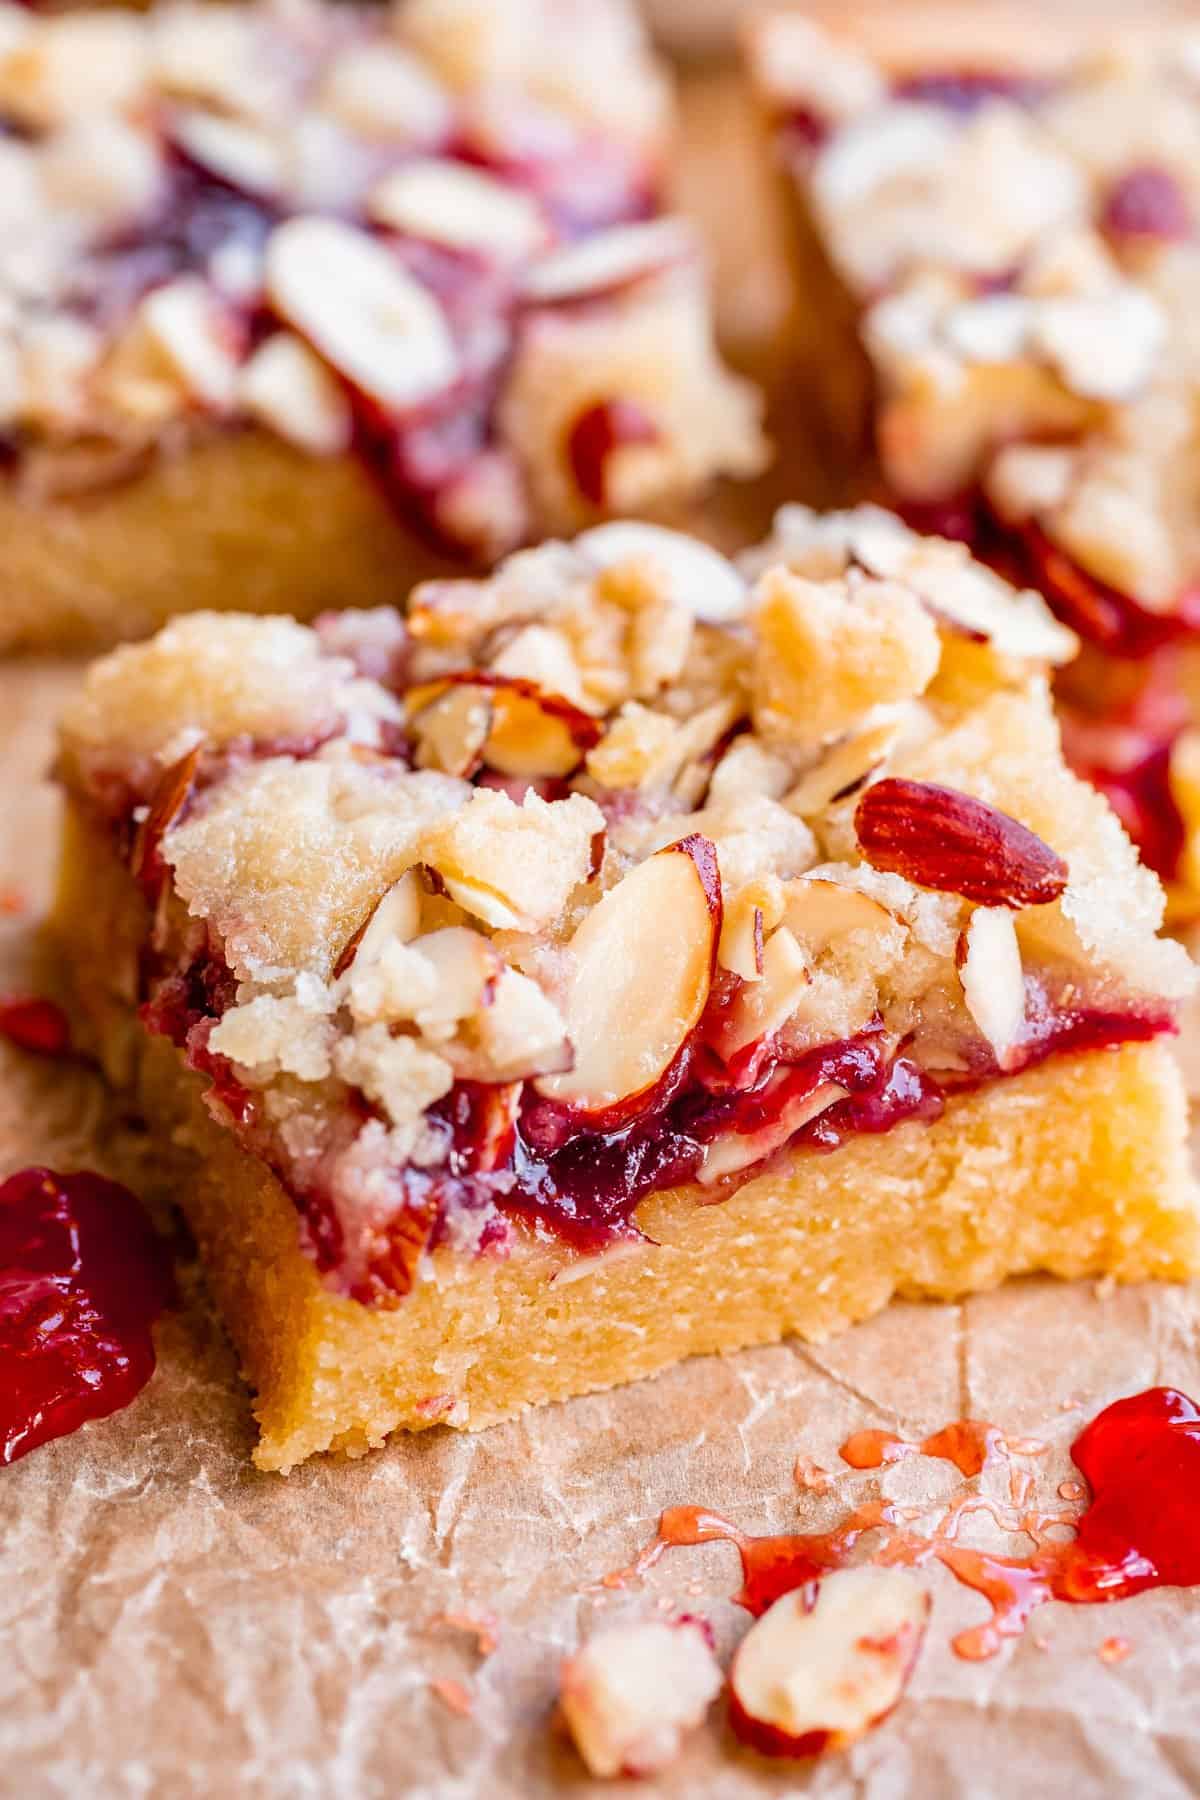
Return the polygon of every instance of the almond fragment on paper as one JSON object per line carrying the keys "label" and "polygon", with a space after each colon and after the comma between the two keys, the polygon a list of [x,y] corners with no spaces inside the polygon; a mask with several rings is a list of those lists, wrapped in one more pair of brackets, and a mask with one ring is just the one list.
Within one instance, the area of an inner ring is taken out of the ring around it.
{"label": "almond fragment on paper", "polygon": [[562,1714],[583,1760],[593,1776],[646,1776],[666,1767],[679,1753],[684,1732],[700,1724],[722,1684],[722,1676],[701,1621],[682,1618],[671,1623],[657,1621],[613,1626],[595,1635],[561,1667],[560,1694]]}

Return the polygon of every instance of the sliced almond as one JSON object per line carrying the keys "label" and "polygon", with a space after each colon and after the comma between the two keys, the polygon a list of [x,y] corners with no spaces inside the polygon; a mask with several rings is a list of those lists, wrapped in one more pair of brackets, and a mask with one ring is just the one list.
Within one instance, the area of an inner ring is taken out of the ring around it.
{"label": "sliced almond", "polygon": [[718,952],[719,965],[747,982],[754,983],[763,978],[765,942],[783,919],[783,888],[776,879],[748,882],[726,903]]}
{"label": "sliced almond", "polygon": [[475,686],[458,686],[441,693],[411,718],[411,727],[417,743],[416,763],[419,767],[439,769],[448,774],[467,778],[479,767],[493,722],[492,699],[488,691]]}
{"label": "sliced almond", "polygon": [[707,840],[694,836],[655,854],[629,872],[587,915],[569,944],[574,971],[566,997],[566,1027],[576,1058],[572,1070],[536,1083],[543,1096],[586,1111],[598,1111],[649,1092],[666,1071],[701,1017],[709,993],[720,921],[720,891],[715,852]]}
{"label": "sliced almond", "polygon": [[[464,674],[411,688],[405,698],[409,717],[418,730],[426,709],[446,695],[451,686],[463,686],[477,695],[487,693],[489,705],[488,733],[480,751],[486,764],[498,773],[520,779],[561,779],[573,773],[601,733],[602,723],[559,695],[544,693],[532,683],[514,677]],[[447,714],[452,730],[456,722],[465,726],[472,716],[469,708]]]}
{"label": "sliced almond", "polygon": [[425,1035],[436,1039],[451,1036],[461,1021],[473,1018],[486,1006],[503,970],[502,960],[484,936],[466,926],[450,926],[424,935],[414,941],[413,947],[434,969],[434,999],[416,1014],[416,1020]]}
{"label": "sliced almond", "polygon": [[826,1082],[809,1093],[784,1104],[776,1118],[757,1132],[744,1133],[728,1132],[708,1145],[698,1178],[702,1185],[710,1185],[769,1157],[808,1123],[849,1094],[841,1084]]}
{"label": "sliced almond", "polygon": [[333,219],[308,216],[291,219],[272,232],[266,251],[266,289],[274,306],[330,363],[367,394],[387,407],[403,410],[448,387],[458,375],[459,360],[447,322],[434,296],[404,271],[387,249],[354,227]]}
{"label": "sliced almond", "polygon": [[602,570],[627,562],[649,562],[664,575],[670,599],[689,610],[698,620],[717,624],[742,617],[747,603],[747,585],[733,563],[711,546],[680,532],[645,522],[619,520],[589,529],[575,538],[575,547]]}
{"label": "sliced almond", "polygon": [[[85,215],[91,225],[125,227],[151,212],[164,187],[164,161],[157,139],[119,118],[86,116],[54,134],[43,144],[37,159],[43,201],[50,206]],[[10,196],[6,193],[2,208],[7,211]]]}
{"label": "sliced almond", "polygon": [[1025,1019],[1025,985],[1020,949],[1012,913],[1005,908],[976,908],[962,938],[958,973],[968,1011],[993,1050],[1001,1069],[1006,1069],[1019,1059],[1019,1046]]}
{"label": "sliced almond", "polygon": [[790,930],[804,947],[811,959],[816,959],[832,942],[860,930],[883,931],[898,924],[895,915],[875,899],[859,890],[818,878],[800,877],[785,884],[784,919]]}
{"label": "sliced almond", "polygon": [[612,227],[549,253],[532,264],[522,277],[521,294],[527,301],[545,304],[581,299],[629,285],[695,255],[695,241],[689,227],[679,218],[665,218]]}
{"label": "sliced almond", "polygon": [[174,114],[170,127],[170,134],[175,143],[195,162],[241,192],[255,196],[270,198],[278,196],[284,187],[285,159],[280,141],[256,126],[208,112],[187,110]]}
{"label": "sliced almond", "polygon": [[337,455],[349,449],[354,421],[346,395],[326,365],[301,339],[289,332],[274,332],[253,354],[240,374],[239,399],[248,412],[294,445],[316,455]]}
{"label": "sliced almond", "polygon": [[503,261],[518,260],[533,254],[549,241],[548,224],[531,195],[493,176],[449,160],[426,159],[409,162],[374,185],[367,198],[367,211],[376,222],[394,231],[414,236],[461,251],[474,252]]}
{"label": "sliced almond", "polygon": [[780,926],[767,938],[763,948],[761,978],[757,983],[745,986],[738,993],[722,1022],[718,1037],[718,1053],[727,1061],[750,1045],[767,1039],[785,1025],[799,1005],[812,979],[809,962],[795,936],[786,926]]}
{"label": "sliced almond", "polygon": [[420,924],[421,892],[419,879],[410,869],[380,898],[371,914],[345,945],[334,967],[334,978],[340,977],[357,961],[361,968],[377,960],[385,944],[395,940],[406,943],[416,936]]}
{"label": "sliced almond", "polygon": [[573,1054],[562,1016],[537,983],[516,971],[506,968],[501,971],[474,1023],[478,1046],[466,1058],[453,1046],[446,1052],[460,1076],[493,1082],[509,1082],[570,1070]]}
{"label": "sliced almond", "polygon": [[903,724],[899,718],[890,718],[856,735],[843,738],[783,797],[782,805],[802,817],[812,817],[825,811],[830,805],[851,795],[883,764],[901,736]]}
{"label": "sliced almond", "polygon": [[383,43],[352,44],[334,60],[319,91],[318,102],[328,113],[360,136],[385,139],[389,144],[412,142],[433,143],[449,133],[454,119],[448,95],[417,58],[396,46]]}
{"label": "sliced almond", "polygon": [[694,1620],[640,1622],[615,1626],[598,1634],[563,1664],[560,1677],[561,1711],[588,1771],[596,1777],[648,1776],[667,1766],[679,1753],[683,1732],[700,1724],[722,1684],[722,1677],[703,1627]]}
{"label": "sliced almond", "polygon": [[811,1584],[783,1595],[755,1623],[740,1644],[730,1669],[730,1723],[736,1735],[764,1755],[797,1757],[844,1749],[882,1721],[899,1702],[919,1654],[930,1610],[929,1595],[913,1575],[903,1570],[865,1566],[834,1571],[822,1578],[814,1595]]}
{"label": "sliced almond", "polygon": [[137,313],[141,323],[187,391],[215,411],[230,411],[235,401],[240,363],[231,316],[207,285],[197,277],[184,276],[151,291],[141,303]]}

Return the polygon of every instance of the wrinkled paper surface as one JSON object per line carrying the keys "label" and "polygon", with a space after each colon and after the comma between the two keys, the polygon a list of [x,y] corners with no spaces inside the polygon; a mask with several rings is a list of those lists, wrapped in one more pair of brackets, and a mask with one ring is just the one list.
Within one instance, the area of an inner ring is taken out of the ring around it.
{"label": "wrinkled paper surface", "polygon": [[[837,1447],[852,1430],[876,1425],[918,1438],[955,1417],[983,1417],[1052,1446],[1034,1462],[1038,1499],[1052,1510],[1071,1437],[1109,1399],[1160,1382],[1200,1392],[1200,1290],[1019,1283],[959,1306],[899,1306],[825,1347],[785,1346],[694,1362],[622,1391],[545,1409],[474,1438],[436,1429],[351,1464],[320,1460],[284,1479],[252,1469],[249,1401],[185,1250],[182,1305],[160,1327],[158,1372],[129,1409],[37,1451],[0,1476],[0,1793],[28,1795],[314,1796],[510,1800],[595,1791],[552,1723],[557,1663],[599,1622],[679,1606],[711,1616],[724,1657],[742,1632],[736,1552],[726,1544],[670,1552],[642,1583],[588,1591],[633,1559],[669,1503],[704,1503],[751,1531],[820,1529],[878,1490],[932,1503],[962,1486],[950,1465],[915,1459],[878,1474],[843,1471],[825,1496],[795,1485],[797,1455],[837,1471]],[[908,1696],[891,1721],[848,1753],[816,1766],[769,1765],[735,1747],[720,1702],[667,1775],[622,1791],[730,1800],[775,1795],[902,1797],[1125,1795],[1170,1800],[1200,1791],[1200,1594],[1157,1592],[1106,1608],[1045,1607],[1026,1636],[989,1663],[970,1665],[951,1654],[950,1634],[984,1617],[984,1604],[936,1570],[934,1619]],[[28,662],[0,669],[0,882],[24,889],[29,913],[0,922],[0,993],[28,985],[33,923],[52,889],[56,798],[44,781],[54,718],[79,671]],[[86,1068],[37,1062],[0,1048],[0,1173],[34,1161],[104,1170],[144,1192],[169,1230],[170,1174],[132,1121],[115,1118]],[[747,272],[745,209],[722,248],[733,327],[762,332],[776,302],[772,271]],[[743,146],[708,88],[694,104],[693,137],[730,184]],[[469,1634],[438,1621],[445,1612],[496,1617],[498,1648],[482,1660]],[[432,1683],[462,1683],[471,1711],[453,1711]],[[1103,1663],[1098,1647],[1116,1633],[1132,1646],[1123,1662]],[[964,1541],[1004,1547],[985,1522]],[[984,1476],[985,1489],[1006,1500],[1007,1478]],[[820,498],[811,471],[793,485]]]}

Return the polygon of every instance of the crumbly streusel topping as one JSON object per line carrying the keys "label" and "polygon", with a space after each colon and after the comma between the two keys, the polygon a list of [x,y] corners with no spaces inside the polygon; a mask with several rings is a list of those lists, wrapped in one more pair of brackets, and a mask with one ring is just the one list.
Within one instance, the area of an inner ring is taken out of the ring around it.
{"label": "crumbly streusel topping", "polygon": [[667,93],[626,0],[564,6],[524,0],[499,8],[452,0],[402,0],[388,13],[321,8],[300,0],[209,7],[182,0],[144,15],[102,11],[47,18],[0,3],[0,424],[17,478],[34,494],[62,491],[115,465],[111,449],[170,448],[195,431],[236,424],[266,429],[312,456],[358,450],[392,494],[439,542],[492,559],[531,534],[684,488],[716,469],[750,469],[760,457],[754,402],[715,359],[697,247],[680,221],[655,219]]}
{"label": "crumbly streusel topping", "polygon": [[889,79],[868,57],[792,14],[767,20],[752,42],[756,71],[836,272],[863,304],[862,334],[880,381],[878,439],[885,475],[895,492],[920,501],[940,501],[980,480],[1003,518],[1035,523],[1086,571],[1155,611],[1169,611],[1197,568],[1200,273],[1200,37],[1184,28],[1100,47],[1074,67],[1037,75],[1015,68],[923,70]]}
{"label": "crumbly streusel topping", "polygon": [[[1066,1008],[1161,1006],[1190,985],[1185,952],[1156,938],[1163,896],[1102,800],[1063,767],[1045,673],[1075,647],[1035,594],[1018,594],[955,546],[923,540],[874,508],[824,518],[796,506],[780,514],[772,540],[738,567],[703,544],[657,527],[623,522],[519,554],[484,582],[434,582],[416,590],[404,623],[391,611],[338,615],[310,630],[287,622],[196,614],[98,664],[64,723],[62,770],[68,785],[109,818],[141,820],[132,863],[156,897],[155,949],[165,970],[192,969],[215,957],[229,988],[212,1013],[186,1012],[180,1041],[232,1075],[291,1179],[343,1197],[366,1236],[345,1253],[354,1289],[380,1222],[413,1200],[396,1171],[457,1168],[446,1108],[486,1093],[485,1152],[533,1108],[579,1132],[627,1115],[666,1080],[697,1029],[736,1091],[766,1054],[788,1062],[869,1036],[948,1078],[1020,1066],[1052,991]],[[697,1177],[713,1183],[760,1159],[847,1090],[832,1078],[757,1133],[717,1133]]]}

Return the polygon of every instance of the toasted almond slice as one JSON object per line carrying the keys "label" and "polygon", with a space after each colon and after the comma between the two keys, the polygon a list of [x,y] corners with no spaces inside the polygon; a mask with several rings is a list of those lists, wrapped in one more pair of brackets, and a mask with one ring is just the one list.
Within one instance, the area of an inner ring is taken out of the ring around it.
{"label": "toasted almond slice", "polygon": [[690,229],[682,219],[669,217],[609,228],[554,251],[534,262],[521,278],[521,294],[527,301],[544,304],[580,299],[620,288],[690,258],[695,252],[695,241]]}
{"label": "toasted almond slice", "polygon": [[667,578],[669,598],[688,609],[697,619],[714,624],[743,617],[747,601],[747,586],[735,566],[713,547],[663,526],[624,519],[591,528],[575,538],[575,546],[602,570],[627,562],[651,561]]}
{"label": "toasted almond slice", "polygon": [[454,118],[448,96],[416,56],[387,43],[353,44],[334,59],[317,97],[319,104],[342,124],[361,136],[386,139],[390,144],[409,142],[435,143],[449,132]]}
{"label": "toasted almond slice", "polygon": [[472,1018],[486,1006],[503,970],[502,960],[483,935],[466,926],[449,926],[414,939],[412,947],[433,966],[435,974],[434,1000],[417,1014],[417,1022],[426,1035],[436,1038],[451,1035],[461,1021]]}
{"label": "toasted almond slice", "polygon": [[231,317],[214,294],[199,277],[183,276],[151,291],[137,309],[140,321],[184,387],[207,406],[218,411],[227,411],[234,405],[239,369]]}
{"label": "toasted almond slice", "polygon": [[242,403],[249,412],[289,442],[316,455],[338,455],[349,448],[353,423],[348,399],[329,369],[301,339],[287,331],[274,333],[255,351],[242,371],[239,390]]}
{"label": "toasted almond slice", "polygon": [[253,196],[275,197],[283,190],[285,171],[285,159],[280,141],[258,127],[212,113],[196,110],[181,110],[173,116],[170,127],[171,138],[187,156],[240,191]]}
{"label": "toasted almond slice", "polygon": [[783,798],[782,805],[802,817],[814,817],[830,805],[853,794],[886,760],[902,733],[903,723],[897,718],[889,718],[859,734],[841,739]]}
{"label": "toasted almond slice", "polygon": [[1056,620],[1041,597],[1031,590],[1016,590],[990,571],[964,562],[955,564],[931,557],[918,559],[907,578],[936,618],[945,621],[967,635],[988,640],[999,654],[1058,665],[1071,660],[1080,648],[1076,635]]}
{"label": "toasted almond slice", "polygon": [[359,927],[343,948],[334,967],[334,979],[340,978],[356,961],[360,968],[376,962],[385,944],[394,940],[406,943],[416,936],[420,924],[421,888],[416,874],[409,869],[382,895],[369,917]]}
{"label": "toasted almond slice", "polygon": [[372,218],[390,229],[463,251],[476,252],[506,261],[529,257],[548,242],[549,233],[546,221],[533,197],[510,184],[460,163],[439,159],[421,159],[405,165],[377,182],[367,197],[367,209]]}
{"label": "toasted almond slice", "polygon": [[536,982],[512,969],[503,967],[489,993],[488,1000],[476,1017],[477,1049],[463,1057],[454,1045],[445,1051],[460,1076],[494,1082],[508,1082],[569,1070],[574,1059],[563,1018]]}
{"label": "toasted almond slice", "polygon": [[718,1138],[708,1146],[698,1178],[702,1185],[708,1185],[763,1160],[784,1144],[800,1129],[848,1095],[848,1090],[838,1083],[821,1083],[813,1092],[786,1103],[777,1117],[759,1131],[751,1133],[730,1132]]}
{"label": "toasted almond slice", "polygon": [[451,686],[464,686],[489,695],[491,713],[483,758],[493,771],[519,779],[562,778],[573,773],[601,733],[603,723],[561,696],[542,692],[531,682],[484,672],[464,672],[408,690],[406,704],[410,720],[418,721],[425,709]]}
{"label": "toasted almond slice", "polygon": [[785,883],[784,921],[813,960],[833,942],[858,930],[882,931],[897,924],[896,916],[874,898],[858,890],[819,878],[800,877]]}
{"label": "toasted almond slice", "polygon": [[417,741],[416,761],[419,767],[439,769],[449,774],[466,778],[478,768],[493,724],[492,696],[486,690],[473,686],[458,686],[447,689],[411,718],[411,726]]}
{"label": "toasted almond slice", "polygon": [[709,994],[720,922],[720,885],[714,848],[706,839],[694,836],[655,854],[629,872],[586,916],[570,943],[574,971],[566,998],[566,1024],[576,1061],[571,1071],[536,1082],[543,1096],[593,1113],[652,1091],[700,1019]]}
{"label": "toasted almond slice", "polygon": [[458,374],[458,357],[446,320],[434,296],[406,273],[384,247],[354,227],[333,219],[305,216],[290,219],[271,233],[266,252],[266,288],[274,307],[331,363],[367,394],[387,407],[402,410],[449,386]]}
{"label": "toasted almond slice", "polygon": [[718,1040],[719,1054],[728,1060],[748,1046],[769,1037],[783,1026],[796,1010],[812,979],[809,962],[795,936],[786,926],[780,926],[767,938],[763,948],[761,980],[739,990],[722,1023]]}
{"label": "toasted almond slice", "polygon": [[919,1654],[930,1609],[929,1595],[914,1576],[905,1570],[865,1566],[833,1571],[822,1578],[814,1596],[810,1585],[782,1595],[755,1623],[740,1644],[730,1669],[730,1722],[736,1735],[765,1755],[804,1756],[846,1748],[891,1713],[901,1697]]}
{"label": "toasted almond slice", "polygon": [[782,885],[776,878],[748,882],[726,903],[718,953],[719,965],[750,984],[762,980],[765,942],[782,920],[784,897]]}
{"label": "toasted almond slice", "polygon": [[980,907],[975,910],[960,942],[959,972],[965,1003],[977,1026],[994,1050],[1001,1070],[1010,1067],[1019,1054],[1019,1044],[1025,1017],[1025,988],[1021,955],[1012,913],[1008,909]]}
{"label": "toasted almond slice", "polygon": [[596,1635],[562,1666],[560,1678],[562,1713],[589,1772],[598,1777],[650,1775],[668,1765],[679,1752],[683,1731],[699,1725],[722,1684],[722,1677],[702,1626],[693,1620],[641,1622],[614,1626]]}

